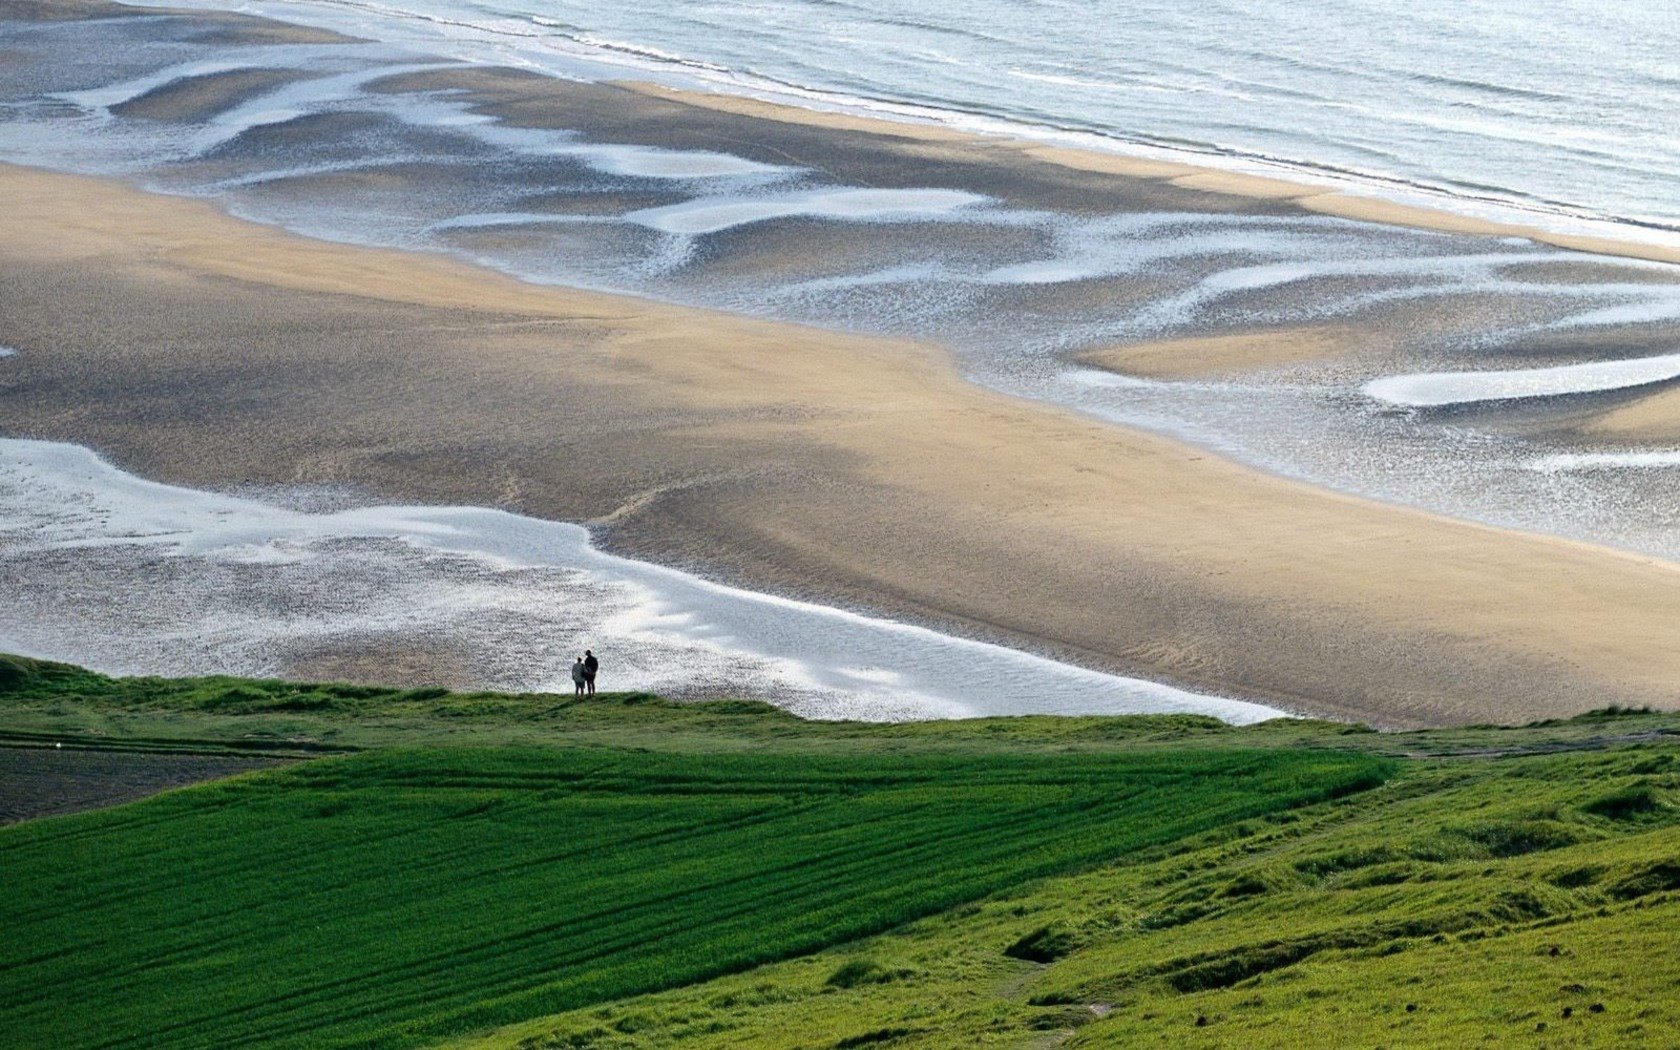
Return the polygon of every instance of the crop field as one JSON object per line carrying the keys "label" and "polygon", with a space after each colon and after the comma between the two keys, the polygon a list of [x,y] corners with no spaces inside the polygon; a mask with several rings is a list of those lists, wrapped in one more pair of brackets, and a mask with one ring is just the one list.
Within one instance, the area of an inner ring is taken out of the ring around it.
{"label": "crop field", "polygon": [[128,756],[313,759],[112,809],[0,828],[0,1046],[442,1045],[483,1050],[704,1050],[711,1048],[1250,1047],[1676,1046],[1680,1004],[1680,715],[1612,710],[1532,726],[1387,733],[1293,719],[1234,729],[1195,717],[1018,718],[894,725],[804,722],[758,703],[673,704],[642,694],[588,699],[229,679],[110,679],[80,669],[0,656],[0,741],[101,748],[119,772]]}
{"label": "crop field", "polygon": [[406,1046],[700,981],[871,935],[1024,884],[1204,831],[1375,786],[1392,770],[1387,759],[1318,750],[1218,750],[917,752],[683,752],[577,747],[394,749],[312,761],[186,789],[110,810],[42,820],[1,829],[0,1043],[12,1046]]}
{"label": "crop field", "polygon": [[770,1050],[840,1046],[887,1050],[1047,1046],[1105,1048],[1493,1047],[1680,1047],[1680,737],[1650,732],[1651,715],[1595,720],[1602,747],[1407,762],[1384,787],[1324,804],[1242,821],[1068,876],[1036,881],[895,931],[709,982],[533,1021],[464,1042],[474,1050],[661,1050],[724,1047]]}

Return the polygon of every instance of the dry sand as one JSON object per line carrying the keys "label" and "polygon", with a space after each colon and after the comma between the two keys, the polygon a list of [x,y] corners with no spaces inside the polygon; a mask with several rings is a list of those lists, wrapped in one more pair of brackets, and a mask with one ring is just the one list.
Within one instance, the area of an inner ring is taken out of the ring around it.
{"label": "dry sand", "polygon": [[151,196],[107,182],[0,167],[9,217],[0,234],[0,343],[21,349],[0,367],[0,433],[85,442],[144,475],[199,486],[302,481],[354,483],[389,497],[502,505],[553,518],[598,521],[613,548],[704,568],[750,584],[852,602],[1145,675],[1386,724],[1522,721],[1619,703],[1672,705],[1680,672],[1680,569],[1651,559],[1481,527],[1332,494],[1245,469],[1193,448],[965,385],[937,347],[843,335],[593,293],[529,286],[444,259],[316,243],[225,217],[204,203]]}
{"label": "dry sand", "polygon": [[1295,326],[1286,328],[1220,335],[1160,340],[1098,348],[1078,354],[1076,360],[1088,366],[1127,375],[1166,380],[1196,379],[1243,373],[1285,365],[1344,356],[1361,334],[1350,326]]}

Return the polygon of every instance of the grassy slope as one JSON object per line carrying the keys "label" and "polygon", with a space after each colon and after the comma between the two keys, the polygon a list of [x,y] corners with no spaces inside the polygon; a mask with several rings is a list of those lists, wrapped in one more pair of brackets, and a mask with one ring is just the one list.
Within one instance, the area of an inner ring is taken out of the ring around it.
{"label": "grassy slope", "polygon": [[[553,733],[610,738],[640,721],[676,730],[631,734],[680,746],[630,751],[618,746],[397,748],[337,757],[181,791],[118,809],[26,824],[0,833],[8,892],[0,901],[0,1042],[23,1046],[229,1046],[234,1037],[282,1045],[411,1045],[456,1032],[669,987],[854,939],[1043,877],[1379,782],[1392,764],[1368,756],[1298,749],[1128,749],[1093,741],[1073,750],[986,733],[931,734],[932,746],[836,746],[898,731],[802,723],[747,705],[679,709],[648,700],[558,704],[554,697],[502,701],[229,682],[111,681],[74,670],[13,662],[5,665],[7,717],[201,713],[208,736],[232,728],[228,719],[334,715],[337,704],[368,720],[388,705],[402,707],[418,735],[432,719],[507,718],[499,703],[555,706]],[[755,730],[777,745],[742,751]]]}
{"label": "grassy slope", "polygon": [[[1381,790],[1269,818],[1238,822],[1189,842],[1127,858],[1083,874],[1042,881],[883,936],[714,982],[515,1026],[470,1044],[479,1047],[1134,1046],[1671,1046],[1680,1027],[1680,963],[1672,949],[1680,930],[1680,748],[1661,740],[1616,744],[1607,750],[1417,761]],[[862,962],[883,980],[837,988],[832,975]],[[1007,954],[1024,940],[1043,949],[1032,962]]]}
{"label": "grassy slope", "polygon": [[436,689],[400,690],[369,686],[213,677],[191,679],[109,678],[83,669],[0,655],[0,743],[85,742],[106,748],[307,754],[389,746],[609,746],[702,751],[808,749],[818,740],[826,751],[892,751],[983,748],[1104,749],[1115,747],[1330,747],[1404,758],[1496,754],[1519,750],[1608,746],[1680,734],[1680,714],[1599,715],[1517,729],[1491,727],[1385,734],[1338,723],[1285,719],[1237,728],[1200,716],[1062,717],[1032,716],[895,724],[804,721],[766,704],[744,700],[687,705],[636,693],[602,694],[585,702],[554,694],[445,693]]}
{"label": "grassy slope", "polygon": [[1114,752],[1179,760],[1201,749],[1324,747],[1408,757],[1386,787],[1333,802],[1230,822],[1190,838],[1140,849],[1079,874],[1028,881],[886,933],[684,987],[582,1007],[467,1039],[472,1045],[641,1047],[1297,1045],[1660,1045],[1680,1024],[1680,969],[1670,948],[1680,930],[1680,719],[1666,715],[1606,715],[1517,730],[1485,729],[1382,735],[1295,721],[1233,730],[1194,718],[994,720],[891,727],[803,723],[752,704],[681,707],[630,696],[581,705],[552,697],[443,697],[220,681],[153,683],[89,679],[76,688],[31,666],[32,680],[12,679],[1,725],[74,737],[90,731],[224,742],[475,743],[636,746],[681,754],[913,758],[969,765],[986,756],[1060,756],[1054,762],[1094,761]]}

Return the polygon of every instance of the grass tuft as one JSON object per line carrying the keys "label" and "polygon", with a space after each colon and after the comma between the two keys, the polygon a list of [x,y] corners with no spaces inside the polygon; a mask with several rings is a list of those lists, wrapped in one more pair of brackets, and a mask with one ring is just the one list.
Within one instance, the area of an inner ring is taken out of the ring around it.
{"label": "grass tuft", "polygon": [[1586,812],[1615,821],[1633,821],[1660,812],[1666,808],[1656,791],[1648,784],[1641,783],[1627,786],[1594,799],[1582,807]]}
{"label": "grass tuft", "polygon": [[887,968],[872,959],[853,959],[835,970],[825,981],[825,985],[836,988],[849,989],[871,984],[885,984],[914,977],[914,971],[903,968]]}
{"label": "grass tuft", "polygon": [[1041,964],[1053,962],[1066,955],[1074,949],[1076,942],[1074,934],[1067,929],[1050,926],[1041,926],[1020,938],[1005,948],[1003,954],[1012,958]]}

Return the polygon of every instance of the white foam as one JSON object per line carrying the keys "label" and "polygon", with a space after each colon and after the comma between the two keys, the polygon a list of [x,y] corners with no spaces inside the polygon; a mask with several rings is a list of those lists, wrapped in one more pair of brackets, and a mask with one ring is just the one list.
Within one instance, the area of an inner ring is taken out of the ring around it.
{"label": "white foam", "polygon": [[832,297],[839,293],[884,286],[936,281],[950,278],[946,268],[936,263],[913,263],[840,276],[814,278],[782,285],[764,292],[755,289],[751,294],[753,299],[796,299],[802,297]]}
{"label": "white foam", "polygon": [[1673,288],[1653,288],[1646,292],[1649,297],[1643,300],[1620,304],[1571,316],[1557,323],[1561,327],[1576,327],[1650,324],[1680,319],[1680,297]]}
{"label": "white foam", "polygon": [[1415,407],[1430,407],[1472,402],[1591,393],[1633,387],[1680,377],[1680,352],[1638,359],[1586,363],[1531,369],[1429,373],[1388,377],[1368,382],[1362,389],[1367,396],[1394,404]]}
{"label": "white foam", "polygon": [[331,105],[358,97],[365,86],[391,76],[456,67],[453,62],[421,62],[375,66],[297,81],[247,100],[209,118],[191,141],[194,153],[203,154],[256,128],[281,124],[326,111]]}
{"label": "white foam", "polygon": [[1536,457],[1523,465],[1528,469],[1543,473],[1554,473],[1590,470],[1604,470],[1635,469],[1642,470],[1680,467],[1680,450],[1654,450],[1650,451],[1593,453],[1562,453]]}
{"label": "white foam", "polygon": [[474,112],[468,103],[441,91],[420,94],[392,95],[359,101],[377,106],[394,117],[413,126],[437,128],[465,133],[488,145],[526,156],[567,156],[606,174],[671,181],[741,180],[760,185],[795,173],[802,169],[763,163],[719,151],[673,149],[635,144],[608,144],[584,142],[574,130],[525,127],[507,124],[491,115]]}
{"label": "white foam", "polygon": [[661,179],[692,179],[769,175],[793,170],[752,161],[730,154],[706,151],[687,151],[632,145],[579,145],[575,151],[596,169],[612,174]]}
{"label": "white foam", "polygon": [[455,216],[432,224],[431,230],[467,229],[482,229],[511,226],[556,225],[617,221],[616,217],[560,214],[524,211],[467,214]]}
{"label": "white foam", "polygon": [[1328,277],[1423,277],[1491,274],[1501,267],[1557,261],[1573,261],[1579,257],[1572,253],[1516,252],[1302,260],[1231,269],[1208,277],[1202,284],[1204,291],[1214,294],[1259,290]]}
{"label": "white foam", "polygon": [[19,352],[14,348],[4,346],[0,346],[0,358],[4,358],[16,355]]}
{"label": "white foam", "polygon": [[629,212],[625,219],[667,233],[682,235],[705,235],[761,221],[798,217],[806,217],[857,222],[884,222],[934,219],[987,200],[981,195],[958,190],[925,188],[890,190],[857,188],[841,188],[743,198],[702,198],[677,204]]}
{"label": "white foam", "polygon": [[1327,229],[1298,221],[1293,229],[1278,229],[1276,220],[1259,217],[1186,214],[1127,216],[1065,223],[1058,232],[1055,254],[1051,257],[999,267],[988,272],[980,279],[986,284],[1044,285],[1102,278],[1138,272],[1162,262],[1207,257],[1263,257],[1284,258],[1325,254],[1355,247],[1347,229]]}
{"label": "white foam", "polygon": [[248,58],[191,62],[169,67],[151,74],[97,88],[57,93],[54,97],[88,109],[106,110],[141,97],[161,88],[180,81],[258,67]]}
{"label": "white foam", "polygon": [[253,500],[156,484],[125,474],[76,445],[0,439],[0,577],[5,607],[31,609],[31,615],[0,621],[0,649],[76,661],[119,672],[269,674],[314,651],[378,643],[394,649],[450,653],[479,686],[512,689],[567,689],[570,658],[587,645],[605,656],[610,687],[764,696],[808,716],[879,719],[1026,713],[1188,712],[1248,723],[1278,715],[1272,708],[1089,670],[880,618],[716,584],[676,570],[608,555],[593,548],[585,529],[478,507],[370,507],[314,514]]}
{"label": "white foam", "polygon": [[1109,389],[1146,389],[1160,387],[1162,382],[1111,371],[1091,368],[1070,368],[1061,374],[1060,378],[1067,383],[1088,388]]}
{"label": "white foam", "polygon": [[422,162],[433,159],[422,154],[408,153],[387,153],[374,157],[365,157],[352,160],[331,161],[263,171],[220,179],[206,185],[207,189],[220,193],[228,191],[326,175],[344,174]]}

